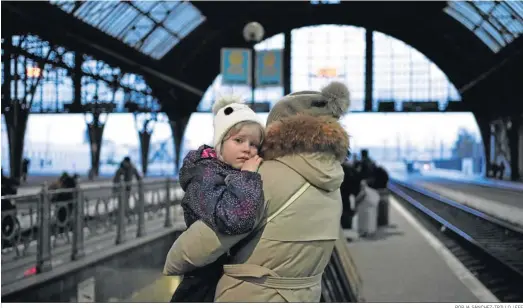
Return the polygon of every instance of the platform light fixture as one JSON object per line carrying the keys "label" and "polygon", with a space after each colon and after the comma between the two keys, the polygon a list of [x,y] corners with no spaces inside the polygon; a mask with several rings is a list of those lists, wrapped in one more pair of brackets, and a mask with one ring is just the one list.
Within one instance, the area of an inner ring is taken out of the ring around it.
{"label": "platform light fixture", "polygon": [[263,39],[265,32],[264,28],[260,23],[253,21],[246,24],[243,30],[243,35],[246,42],[252,42],[253,43],[251,54],[252,52],[251,59],[251,82],[252,100],[251,104],[252,104],[251,108],[254,108],[255,102],[255,78],[256,52],[254,47],[254,44],[258,43]]}

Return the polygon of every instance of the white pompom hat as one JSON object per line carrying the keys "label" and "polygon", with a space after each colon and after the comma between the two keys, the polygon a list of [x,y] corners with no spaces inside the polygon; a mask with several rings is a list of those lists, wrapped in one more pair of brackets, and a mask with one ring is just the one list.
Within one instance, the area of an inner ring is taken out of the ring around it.
{"label": "white pompom hat", "polygon": [[239,123],[247,121],[256,123],[261,126],[262,140],[264,135],[264,129],[265,125],[252,109],[241,101],[241,99],[234,97],[222,97],[213,106],[214,119],[213,123],[214,129],[214,136],[213,141],[216,152],[220,153],[221,149],[220,149],[223,139],[229,130],[234,126]]}

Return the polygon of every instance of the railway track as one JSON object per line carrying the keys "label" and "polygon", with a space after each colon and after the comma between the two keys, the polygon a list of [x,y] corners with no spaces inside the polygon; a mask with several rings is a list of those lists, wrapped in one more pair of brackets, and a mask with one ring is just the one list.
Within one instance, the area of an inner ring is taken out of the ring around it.
{"label": "railway track", "polygon": [[438,195],[422,188],[394,180],[389,183],[389,189],[432,233],[436,235],[449,250],[502,302],[523,302],[523,230],[479,211]]}

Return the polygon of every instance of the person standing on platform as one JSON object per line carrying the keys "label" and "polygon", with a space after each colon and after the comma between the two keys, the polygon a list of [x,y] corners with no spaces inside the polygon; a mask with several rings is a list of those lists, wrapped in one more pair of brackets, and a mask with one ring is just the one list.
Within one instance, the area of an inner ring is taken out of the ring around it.
{"label": "person standing on platform", "polygon": [[123,160],[117,170],[113,179],[113,183],[120,183],[123,176],[123,182],[127,184],[126,187],[129,191],[130,189],[130,185],[132,181],[134,175],[135,178],[136,176],[136,180],[141,180],[141,176],[138,171],[136,167],[132,163],[130,159],[130,157],[126,156]]}
{"label": "person standing on platform", "polygon": [[353,165],[350,164],[348,158],[342,165],[344,173],[344,179],[341,185],[340,190],[343,206],[343,212],[341,222],[342,227],[345,229],[352,229],[352,222],[357,210],[356,204],[352,204],[350,196],[358,196],[361,190],[361,184],[362,178],[360,174]]}
{"label": "person standing on platform", "polygon": [[27,182],[28,170],[30,165],[30,161],[27,157],[23,159],[22,164],[22,180],[25,184]]}
{"label": "person standing on platform", "polygon": [[337,120],[349,109],[349,92],[346,86],[338,82],[333,82],[320,91],[304,91],[292,93],[279,100],[270,111],[267,121],[266,133],[261,153],[264,160],[259,170],[263,184],[265,205],[257,218],[254,231],[240,235],[225,235],[217,232],[200,220],[192,224],[174,243],[167,256],[163,273],[167,275],[182,275],[212,263],[229,250],[230,258],[218,283],[215,295],[215,302],[320,302],[322,275],[330,259],[336,241],[340,235],[340,222],[342,211],[340,188],[344,176],[342,166],[349,144],[348,134]]}
{"label": "person standing on platform", "polygon": [[[131,161],[130,157],[126,156],[121,163],[114,176],[113,181],[114,187],[112,192],[119,194],[122,187],[124,187],[124,195],[123,197],[126,202],[127,206],[126,211],[127,216],[131,215],[130,203],[129,201],[132,188],[132,182],[133,176],[136,177],[136,181],[140,181],[142,177],[140,175],[137,169]],[[122,177],[123,179],[123,185],[122,183]]]}

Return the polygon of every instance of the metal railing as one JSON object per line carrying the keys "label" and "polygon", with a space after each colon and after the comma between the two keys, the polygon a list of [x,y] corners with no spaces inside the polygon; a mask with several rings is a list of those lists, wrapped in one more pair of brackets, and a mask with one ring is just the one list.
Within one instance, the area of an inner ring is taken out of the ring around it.
{"label": "metal railing", "polygon": [[56,266],[74,260],[78,260],[87,254],[114,246],[145,235],[177,226],[184,227],[182,211],[179,204],[184,194],[177,182],[170,179],[160,180],[147,180],[118,184],[106,183],[96,187],[52,190],[47,184],[43,184],[40,193],[2,196],[2,234],[1,238],[2,260],[2,285],[14,282],[28,276],[49,271]]}
{"label": "metal railing", "polygon": [[352,258],[344,235],[342,230],[340,230],[340,236],[336,243],[329,263],[326,268],[322,278],[322,296],[321,301],[329,303],[336,302],[366,302],[362,295],[362,281]]}

